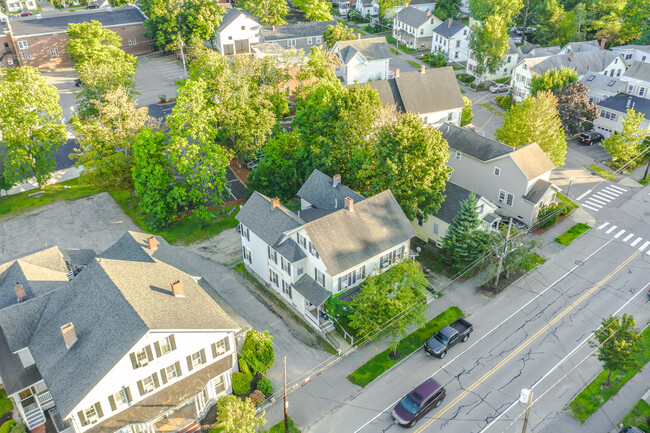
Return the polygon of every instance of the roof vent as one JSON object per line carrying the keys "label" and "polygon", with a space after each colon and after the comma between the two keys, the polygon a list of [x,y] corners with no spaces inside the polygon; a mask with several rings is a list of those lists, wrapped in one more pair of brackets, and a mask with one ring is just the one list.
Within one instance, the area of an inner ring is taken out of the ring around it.
{"label": "roof vent", "polygon": [[183,285],[181,281],[177,280],[171,283],[171,289],[174,296],[175,297],[185,297]]}
{"label": "roof vent", "polygon": [[279,197],[274,197],[276,198],[271,199],[271,208],[275,208],[279,206],[280,205],[280,201]]}
{"label": "roof vent", "polygon": [[27,295],[24,287],[21,283],[17,282],[15,288],[15,293],[19,302],[23,300]]}
{"label": "roof vent", "polygon": [[70,349],[74,345],[78,338],[77,339],[76,333],[74,327],[72,323],[68,323],[68,324],[61,326],[61,330],[67,349]]}
{"label": "roof vent", "polygon": [[333,176],[332,181],[332,185],[333,187],[337,187],[341,182],[341,175],[339,174],[337,174]]}
{"label": "roof vent", "polygon": [[353,198],[347,197],[345,199],[345,208],[349,210],[351,212],[353,212],[354,202]]}
{"label": "roof vent", "polygon": [[629,96],[626,104],[626,109],[629,109],[631,105],[632,99],[633,99],[632,96]]}
{"label": "roof vent", "polygon": [[156,251],[158,246],[158,242],[156,238],[153,235],[147,238],[148,247],[153,251]]}
{"label": "roof vent", "polygon": [[568,59],[570,60],[568,61],[573,61],[574,53],[575,52],[570,52],[569,55]]}

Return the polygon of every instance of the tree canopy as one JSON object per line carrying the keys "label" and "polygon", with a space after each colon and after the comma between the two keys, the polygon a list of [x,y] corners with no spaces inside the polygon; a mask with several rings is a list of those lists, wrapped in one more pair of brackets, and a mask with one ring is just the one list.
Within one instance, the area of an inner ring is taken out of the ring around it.
{"label": "tree canopy", "polygon": [[506,23],[510,22],[515,15],[523,8],[523,0],[510,0],[506,1],[500,0],[469,0],[469,7],[470,13],[476,20],[483,21],[492,16],[500,16]]}
{"label": "tree canopy", "polygon": [[256,416],[257,409],[249,397],[243,400],[233,395],[225,395],[217,400],[217,413],[216,426],[222,428],[224,432],[241,433],[256,433],[258,429],[264,426],[267,421],[263,418],[264,411],[258,416]]}
{"label": "tree canopy", "polygon": [[455,216],[449,227],[448,232],[443,239],[442,246],[442,255],[453,273],[459,273],[464,271],[480,257],[483,255],[487,247],[488,238],[486,233],[480,230],[481,222],[479,218],[477,206],[477,198],[472,192],[461,204],[461,208]]}
{"label": "tree canopy", "polygon": [[286,24],[285,18],[289,11],[289,7],[286,0],[242,0],[238,2],[238,6],[251,12],[254,16],[258,18],[263,26]]}
{"label": "tree canopy", "polygon": [[437,17],[444,21],[450,18],[454,18],[458,16],[462,5],[462,0],[441,0],[436,2],[435,13]]}
{"label": "tree canopy", "polygon": [[328,50],[332,48],[336,42],[341,41],[351,40],[355,39],[355,35],[354,30],[345,25],[341,23],[337,23],[336,26],[328,25],[323,35],[323,39],[325,42]]}
{"label": "tree canopy", "polygon": [[2,100],[0,107],[0,164],[3,189],[35,177],[39,186],[43,186],[49,180],[56,165],[54,156],[60,144],[67,136],[66,128],[61,121],[62,110],[59,104],[59,95],[56,87],[48,83],[36,68],[29,66],[24,66],[0,71],[0,93]]}
{"label": "tree canopy", "polygon": [[561,69],[551,69],[538,76],[533,76],[531,83],[531,93],[534,97],[539,91],[546,91],[555,92],[559,90],[569,83],[573,83],[577,81],[578,75],[575,69],[564,67],[559,68]]}
{"label": "tree canopy", "polygon": [[462,109],[461,118],[461,126],[464,126],[472,122],[473,117],[472,108],[472,101],[468,98],[464,96],[463,95],[464,108]]}
{"label": "tree canopy", "polygon": [[557,97],[550,92],[541,90],[536,96],[527,98],[519,105],[513,106],[506,114],[502,126],[498,128],[495,135],[496,139],[510,146],[517,147],[536,142],[558,168],[564,164],[567,147],[565,134],[557,109]]}
{"label": "tree canopy", "polygon": [[259,373],[263,375],[273,366],[275,359],[273,348],[273,338],[267,329],[261,332],[253,330],[248,330],[245,341],[240,354],[253,370],[255,374]]}
{"label": "tree canopy", "polygon": [[477,64],[476,69],[476,74],[481,75],[484,73],[495,73],[502,64],[509,49],[508,40],[509,36],[507,26],[507,22],[501,15],[491,15],[485,19],[483,23],[475,23],[471,29],[469,43],[469,48],[476,59]]}
{"label": "tree canopy", "polygon": [[632,355],[636,352],[635,344],[640,337],[639,331],[635,327],[635,322],[633,317],[626,314],[620,317],[611,315],[602,320],[600,328],[594,331],[594,337],[597,342],[590,342],[591,347],[598,347],[598,360],[602,362],[604,369],[608,371],[606,386],[610,385],[611,374],[613,370],[623,370],[628,368],[637,366],[637,362]]}
{"label": "tree canopy", "polygon": [[293,0],[294,7],[298,7],[305,16],[306,19],[310,21],[317,22],[332,20],[332,16],[331,12],[332,4],[326,0]]}
{"label": "tree canopy", "polygon": [[637,112],[631,108],[627,110],[625,119],[622,120],[622,130],[614,133],[602,142],[602,146],[610,155],[614,163],[625,164],[629,162],[644,149],[644,140],[650,136],[650,130],[640,127],[641,122],[646,118],[642,113]]}
{"label": "tree canopy", "polygon": [[558,112],[564,129],[567,134],[572,135],[580,133],[585,130],[585,123],[593,121],[599,114],[599,111],[595,104],[589,100],[589,88],[583,83],[574,82],[566,85],[557,91],[556,95],[558,99]]}

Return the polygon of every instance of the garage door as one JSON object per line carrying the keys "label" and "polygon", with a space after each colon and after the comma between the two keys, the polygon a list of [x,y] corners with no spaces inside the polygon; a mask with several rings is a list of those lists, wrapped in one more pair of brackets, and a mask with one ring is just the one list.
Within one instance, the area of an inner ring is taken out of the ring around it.
{"label": "garage door", "polygon": [[223,49],[224,50],[223,54],[226,55],[233,55],[234,53],[234,45],[232,44],[224,44]]}
{"label": "garage door", "polygon": [[250,53],[249,42],[247,39],[243,39],[241,40],[235,40],[235,45],[236,53]]}

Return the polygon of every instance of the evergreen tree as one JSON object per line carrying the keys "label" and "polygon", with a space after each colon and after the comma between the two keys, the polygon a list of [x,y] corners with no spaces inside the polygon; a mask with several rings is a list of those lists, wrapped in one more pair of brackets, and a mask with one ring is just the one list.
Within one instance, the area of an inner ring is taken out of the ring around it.
{"label": "evergreen tree", "polygon": [[457,273],[462,272],[485,252],[488,240],[485,232],[479,230],[481,223],[476,206],[476,197],[472,192],[469,197],[461,203],[461,208],[454,218],[442,243],[442,251],[443,257],[448,263],[453,273]]}

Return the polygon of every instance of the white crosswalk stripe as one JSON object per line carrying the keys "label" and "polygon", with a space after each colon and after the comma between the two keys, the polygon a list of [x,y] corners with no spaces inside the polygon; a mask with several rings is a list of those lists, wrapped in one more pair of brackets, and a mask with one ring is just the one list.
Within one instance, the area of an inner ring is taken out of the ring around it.
{"label": "white crosswalk stripe", "polygon": [[590,194],[593,190],[589,189],[591,190],[589,190],[575,199],[578,201],[581,200],[581,199]]}
{"label": "white crosswalk stripe", "polygon": [[607,200],[607,202],[597,199],[592,196],[585,202],[591,202],[600,203],[598,204],[606,205],[609,200]]}
{"label": "white crosswalk stripe", "polygon": [[613,226],[611,226],[606,232],[606,234],[609,234],[617,228],[617,226],[615,225]]}
{"label": "white crosswalk stripe", "polygon": [[631,243],[632,248],[633,247],[637,245],[635,244],[637,244],[643,239],[640,237],[639,236],[636,240]]}
{"label": "white crosswalk stripe", "polygon": [[639,246],[639,251],[644,251],[647,246],[650,245],[650,241],[646,241],[640,248]]}
{"label": "white crosswalk stripe", "polygon": [[609,222],[606,222],[602,224],[596,229],[599,230],[600,230],[604,228],[609,225]]}
{"label": "white crosswalk stripe", "polygon": [[627,242],[628,240],[634,236],[634,234],[628,234],[623,240],[623,242]]}
{"label": "white crosswalk stripe", "polygon": [[600,209],[603,208],[604,204],[598,204],[595,202],[591,201],[591,199],[586,201],[585,200],[585,204],[590,204],[588,205],[594,206]]}
{"label": "white crosswalk stripe", "polygon": [[596,208],[591,207],[586,204],[583,204],[583,208],[584,207],[593,211],[598,212],[598,209]]}
{"label": "white crosswalk stripe", "polygon": [[608,203],[612,201],[613,200],[609,197],[604,196],[599,194],[600,193],[595,193],[597,194],[594,194],[586,200],[590,200],[597,199],[602,200]]}
{"label": "white crosswalk stripe", "polygon": [[619,190],[622,192],[627,192],[628,190],[623,188],[616,185],[609,185],[609,187],[614,189]]}
{"label": "white crosswalk stripe", "polygon": [[595,196],[608,198],[611,200],[615,200],[618,196],[618,194],[616,194],[606,191],[602,190],[597,193],[593,195]]}
{"label": "white crosswalk stripe", "polygon": [[[626,233],[626,229],[619,229],[618,231],[614,231],[618,228],[616,225],[612,225],[608,222],[604,222],[595,229],[600,230],[605,230],[606,228],[605,234],[612,234],[614,239],[618,239]],[[630,247],[635,247],[639,244],[644,240],[642,236],[637,236],[633,233],[629,233],[620,240],[623,242],[630,242]],[[642,252],[646,250],[650,244],[650,240],[645,242],[637,249]],[[646,254],[650,255],[650,247],[646,253]]]}
{"label": "white crosswalk stripe", "polygon": [[616,239],[620,237],[620,236],[626,232],[626,230],[622,230],[618,232],[614,237]]}
{"label": "white crosswalk stripe", "polygon": [[597,211],[610,204],[617,199],[628,190],[615,185],[606,185],[594,192],[590,190],[580,196],[575,200],[580,200],[584,199],[583,203],[583,207],[592,211]]}

